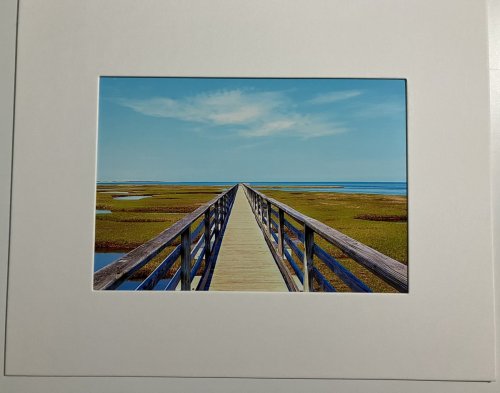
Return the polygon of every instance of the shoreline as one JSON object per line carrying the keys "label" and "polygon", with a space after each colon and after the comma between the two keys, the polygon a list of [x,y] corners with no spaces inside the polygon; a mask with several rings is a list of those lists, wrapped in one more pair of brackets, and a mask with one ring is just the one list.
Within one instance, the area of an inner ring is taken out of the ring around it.
{"label": "shoreline", "polygon": [[[407,197],[408,191],[407,182],[301,182],[248,182],[255,188],[264,191],[283,191],[293,193],[301,192],[308,193],[331,193],[351,195],[365,195],[398,196]],[[128,182],[102,183],[96,182],[96,190],[102,193],[106,192],[112,194],[111,188],[135,187],[130,191],[135,192],[138,188],[143,187],[228,187],[237,183],[185,182]],[[123,192],[122,189],[116,189],[116,193]],[[102,191],[98,190],[102,187]]]}

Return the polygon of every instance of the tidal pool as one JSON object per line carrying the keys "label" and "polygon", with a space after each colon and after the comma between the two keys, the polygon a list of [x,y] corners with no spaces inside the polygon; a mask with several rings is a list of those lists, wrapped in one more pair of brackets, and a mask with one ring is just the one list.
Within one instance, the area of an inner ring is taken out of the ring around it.
{"label": "tidal pool", "polygon": [[147,198],[151,198],[151,196],[139,195],[136,195],[132,196],[121,196],[113,197],[113,199],[118,200],[139,200]]}

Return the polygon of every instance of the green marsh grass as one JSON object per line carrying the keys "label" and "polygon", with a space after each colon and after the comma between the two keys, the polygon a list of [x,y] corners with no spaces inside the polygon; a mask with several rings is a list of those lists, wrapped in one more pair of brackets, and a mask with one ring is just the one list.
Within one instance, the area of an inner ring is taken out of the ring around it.
{"label": "green marsh grass", "polygon": [[[207,186],[148,185],[120,185],[97,185],[96,208],[110,210],[111,214],[96,214],[95,247],[97,252],[116,251],[127,252],[149,240],[204,203],[212,199],[227,187]],[[300,212],[318,220],[375,249],[407,265],[408,246],[407,241],[407,198],[402,196],[351,194],[320,192],[292,192],[259,188],[264,194],[290,206]],[[348,269],[360,278],[376,292],[394,292],[394,289],[333,246],[316,235],[315,239],[318,244],[334,256]],[[180,243],[178,238],[168,247],[144,267],[135,273],[132,279],[143,279]],[[349,291],[348,287],[337,278],[319,259],[315,258],[315,265],[333,284],[340,291]],[[138,200],[115,200],[113,196],[146,195],[151,197]],[[170,278],[180,264],[178,260],[165,276]],[[290,217],[287,217],[297,228],[301,226]],[[297,260],[298,265],[302,268],[302,262]],[[201,219],[192,226],[193,230]]]}
{"label": "green marsh grass", "polygon": [[[294,192],[260,189],[264,194],[290,206],[296,210],[317,220],[365,244],[386,255],[408,265],[408,254],[407,197],[401,196],[357,194],[317,192]],[[343,252],[315,234],[315,241],[348,269],[367,284],[375,292],[396,292],[393,288],[368,270],[347,256]],[[323,264],[316,256],[314,260],[315,265],[325,277],[331,280],[338,292],[351,290]],[[285,217],[297,228],[302,228],[298,223],[289,216]],[[299,267],[302,267],[302,261],[296,261]]]}
{"label": "green marsh grass", "polygon": [[[211,200],[223,191],[227,187],[207,186],[148,185],[128,185],[118,184],[114,185],[98,185],[96,192],[96,209],[112,210],[110,214],[96,214],[95,247],[96,252],[128,252],[153,238],[189,213],[193,211],[201,205]],[[164,250],[150,262],[133,275],[132,279],[142,279],[152,272],[167,255],[178,245],[180,240],[176,239],[171,245]],[[147,198],[136,200],[123,200],[113,199],[118,196],[151,196]],[[170,277],[178,267],[179,261],[167,273],[166,277]],[[201,220],[198,219],[192,226],[192,231]]]}

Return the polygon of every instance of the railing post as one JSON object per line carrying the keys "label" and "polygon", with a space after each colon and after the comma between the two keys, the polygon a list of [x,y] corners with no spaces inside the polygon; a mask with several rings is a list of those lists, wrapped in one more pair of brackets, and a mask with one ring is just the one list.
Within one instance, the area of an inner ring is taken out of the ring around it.
{"label": "railing post", "polygon": [[225,194],[221,199],[221,230],[224,223],[226,215]]}
{"label": "railing post", "polygon": [[304,292],[312,291],[314,290],[313,283],[313,261],[314,239],[314,232],[308,225],[304,225],[304,246],[305,250],[304,255],[304,279],[303,277]]}
{"label": "railing post", "polygon": [[190,225],[181,233],[181,290],[186,291],[191,290],[191,282],[190,278],[191,264],[191,234]]}
{"label": "railing post", "polygon": [[222,197],[218,202],[218,220],[219,234],[222,230],[222,218],[223,214]]}
{"label": "railing post", "polygon": [[283,258],[285,257],[284,250],[284,213],[282,209],[278,207],[278,217],[279,215],[278,224],[278,251],[279,255]]}
{"label": "railing post", "polygon": [[271,235],[272,231],[271,220],[272,222],[272,209],[271,204],[268,200],[267,202],[267,227],[269,235]]}
{"label": "railing post", "polygon": [[217,241],[219,234],[219,200],[216,200],[214,208],[215,208],[214,219],[214,223],[215,241]]}
{"label": "railing post", "polygon": [[205,252],[205,269],[206,269],[211,257],[211,244],[210,237],[211,239],[210,228],[210,208],[208,208],[204,216],[204,226],[205,226],[204,230]]}
{"label": "railing post", "polygon": [[224,222],[227,218],[228,214],[228,196],[226,193],[224,196]]}
{"label": "railing post", "polygon": [[260,219],[262,224],[264,225],[264,200],[261,196],[260,215]]}

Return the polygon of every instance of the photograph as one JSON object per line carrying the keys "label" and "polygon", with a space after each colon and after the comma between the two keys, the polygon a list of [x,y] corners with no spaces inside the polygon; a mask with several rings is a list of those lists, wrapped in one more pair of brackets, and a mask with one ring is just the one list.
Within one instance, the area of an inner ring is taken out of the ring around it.
{"label": "photograph", "polygon": [[158,291],[322,292],[408,293],[407,83],[405,79],[144,77],[100,76],[99,83],[94,259],[93,264],[93,290]]}

